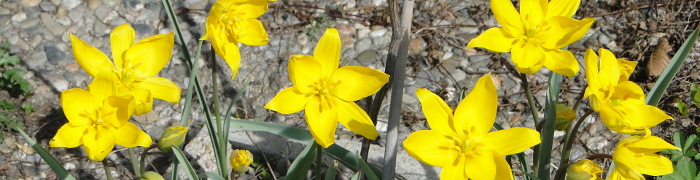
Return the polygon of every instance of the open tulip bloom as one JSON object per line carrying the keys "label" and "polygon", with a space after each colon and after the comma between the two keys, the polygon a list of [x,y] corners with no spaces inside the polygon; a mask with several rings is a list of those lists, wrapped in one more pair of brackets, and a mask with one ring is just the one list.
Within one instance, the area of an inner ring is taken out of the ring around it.
{"label": "open tulip bloom", "polygon": [[491,75],[487,74],[479,79],[474,88],[458,106],[453,115],[452,109],[438,96],[426,89],[418,89],[416,92],[431,130],[423,130],[417,131],[408,136],[403,145],[408,153],[413,157],[429,165],[442,167],[440,179],[472,179],[476,180],[513,179],[511,169],[504,156],[521,152],[541,142],[540,135],[537,131],[528,128],[520,127],[490,132],[496,118],[497,104],[497,93],[492,81]]}
{"label": "open tulip bloom", "polygon": [[174,82],[162,77],[155,77],[170,59],[174,42],[174,38],[173,33],[163,34],[152,36],[141,40],[135,43],[135,32],[133,28],[127,24],[116,27],[110,34],[113,62],[103,53],[96,48],[86,43],[72,34],[70,34],[73,53],[78,64],[92,77],[96,77],[99,71],[103,67],[110,67],[105,70],[113,73],[104,75],[117,83],[117,89],[116,94],[120,96],[126,95],[130,95],[134,97],[134,114],[139,115],[144,114],[151,111],[153,104],[153,98],[161,99],[174,103],[179,103],[181,91]]}
{"label": "open tulip bloom", "polygon": [[346,66],[338,68],[340,61],[341,43],[338,31],[333,28],[328,28],[318,43],[313,56],[305,55],[295,55],[289,61],[288,65],[290,80],[294,86],[285,89],[280,92],[266,104],[265,108],[284,114],[289,114],[304,110],[307,124],[316,142],[323,147],[327,148],[334,143],[338,121],[351,131],[373,140],[378,136],[378,132],[366,112],[354,102],[377,92],[389,80],[389,75],[371,68],[356,66]]}
{"label": "open tulip bloom", "polygon": [[520,13],[516,10],[510,0],[491,0],[490,6],[497,20],[502,27],[490,28],[468,43],[467,48],[480,47],[496,52],[511,52],[511,58],[517,70],[522,73],[532,74],[540,70],[543,65],[556,73],[572,77],[580,70],[574,55],[569,51],[560,49],[583,37],[594,21],[593,17],[577,20],[572,18],[579,6],[581,0],[553,0],[549,2],[545,0],[520,0]]}
{"label": "open tulip bloom", "polygon": [[672,145],[658,137],[649,135],[643,136],[631,136],[621,140],[618,144],[613,155],[613,160],[615,163],[615,167],[608,177],[609,180],[645,180],[643,174],[654,176],[658,176],[673,173],[673,166],[671,161],[667,158],[661,155],[655,154],[655,153],[666,149],[681,150],[681,149]]}
{"label": "open tulip bloom", "polygon": [[259,46],[267,44],[269,40],[268,35],[260,21],[256,19],[267,11],[268,7],[268,0],[219,0],[214,3],[206,20],[206,33],[201,39],[209,39],[216,53],[226,61],[232,71],[232,79],[236,77],[240,64],[241,55],[240,52],[238,42],[251,46]]}
{"label": "open tulip bloom", "polygon": [[98,74],[98,75],[88,87],[89,91],[81,89],[72,89],[66,90],[61,93],[61,103],[65,115],[69,122],[61,127],[48,145],[52,147],[65,147],[72,148],[83,145],[86,152],[90,160],[97,161],[102,161],[112,150],[116,143],[125,147],[132,147],[139,146],[148,147],[152,142],[150,136],[141,130],[134,124],[128,121],[132,114],[133,109],[130,102],[134,99],[131,96],[123,97],[116,97],[116,83],[110,79],[111,72],[105,71]]}
{"label": "open tulip bloom", "polygon": [[588,49],[584,57],[586,65],[586,78],[588,82],[588,86],[585,91],[584,98],[589,97],[591,108],[595,111],[600,113],[601,119],[609,129],[620,133],[629,134],[645,134],[648,129],[662,122],[667,119],[673,118],[657,107],[645,104],[645,96],[641,87],[633,82],[626,80],[634,68],[634,63],[625,62],[627,60],[616,59],[613,53],[608,50],[602,48],[599,50],[600,56],[600,63],[598,57],[592,49]]}

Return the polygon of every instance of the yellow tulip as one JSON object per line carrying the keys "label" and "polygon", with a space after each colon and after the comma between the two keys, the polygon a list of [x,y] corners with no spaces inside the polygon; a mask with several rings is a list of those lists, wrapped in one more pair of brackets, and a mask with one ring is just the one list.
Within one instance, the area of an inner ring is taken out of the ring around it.
{"label": "yellow tulip", "polygon": [[567,175],[566,180],[604,180],[599,176],[601,175],[603,171],[601,167],[594,162],[588,159],[583,159],[571,165],[567,168]]}
{"label": "yellow tulip", "polygon": [[602,120],[609,129],[620,133],[629,134],[645,134],[647,129],[652,127],[667,119],[673,119],[663,111],[656,107],[645,104],[645,96],[643,90],[636,84],[630,81],[625,81],[634,67],[627,62],[621,61],[615,58],[614,54],[608,50],[602,48],[599,50],[600,56],[600,61],[596,54],[592,49],[588,49],[584,57],[586,65],[586,78],[588,82],[588,86],[585,91],[584,98],[589,98],[591,107],[594,111],[599,112]]}
{"label": "yellow tulip", "polygon": [[102,67],[109,67],[106,71],[114,72],[109,77],[118,83],[116,95],[121,96],[128,95],[133,96],[135,105],[134,114],[139,115],[144,114],[151,111],[153,104],[153,98],[161,99],[174,103],[178,103],[180,99],[181,91],[174,82],[162,77],[152,77],[158,74],[163,67],[167,64],[171,57],[174,41],[173,33],[163,34],[152,36],[141,40],[135,43],[135,32],[133,28],[126,23],[114,29],[110,34],[113,62],[103,53],[96,48],[86,43],[72,34],[70,35],[73,52],[77,62],[87,73],[93,77],[97,75]]}
{"label": "yellow tulip", "polygon": [[241,150],[235,149],[237,150],[233,150],[230,154],[229,160],[233,168],[233,171],[239,174],[245,173],[248,169],[248,168],[253,161],[253,155],[247,150]]}
{"label": "yellow tulip", "polygon": [[490,28],[468,43],[467,48],[480,47],[496,52],[511,52],[511,59],[519,72],[531,74],[536,72],[544,66],[557,73],[572,77],[579,71],[578,63],[571,52],[560,49],[582,38],[594,21],[593,17],[580,20],[571,18],[578,8],[581,0],[553,0],[549,2],[545,0],[520,0],[520,12],[516,11],[510,0],[492,0],[490,5],[497,21],[503,26]]}
{"label": "yellow tulip", "polygon": [[496,118],[497,102],[497,94],[490,73],[480,78],[473,89],[458,106],[453,115],[452,110],[440,97],[425,89],[418,89],[416,92],[431,130],[421,130],[410,134],[402,144],[409,155],[429,165],[442,167],[440,179],[472,179],[476,180],[513,179],[511,169],[503,156],[521,152],[540,143],[540,134],[536,131],[528,128],[520,127],[490,132]]}
{"label": "yellow tulip", "polygon": [[133,109],[131,105],[132,97],[127,98],[114,96],[116,92],[116,82],[111,80],[111,72],[102,70],[88,87],[89,91],[81,89],[72,89],[66,90],[61,93],[61,103],[65,115],[69,122],[61,127],[53,138],[49,143],[50,147],[65,147],[72,148],[83,145],[90,160],[97,161],[102,161],[112,150],[116,143],[126,147],[132,147],[139,146],[148,147],[152,142],[150,136],[141,130],[134,124],[128,121],[132,113]]}
{"label": "yellow tulip", "polygon": [[316,142],[325,148],[333,144],[335,139],[335,131],[339,122],[351,131],[370,139],[376,139],[378,133],[366,112],[354,102],[377,92],[384,84],[388,82],[389,76],[383,72],[365,67],[351,66],[339,67],[341,47],[341,43],[338,31],[332,28],[328,28],[316,46],[313,56],[305,55],[295,55],[289,61],[288,65],[290,80],[294,86],[284,89],[279,93],[264,107],[284,114],[289,114],[304,110],[307,124]]}
{"label": "yellow tulip", "polygon": [[201,40],[209,39],[216,53],[225,60],[232,70],[232,79],[236,77],[240,64],[241,57],[238,42],[251,46],[259,46],[267,44],[269,41],[268,35],[260,21],[256,19],[267,11],[268,7],[268,0],[219,0],[214,3],[206,20],[206,33]]}
{"label": "yellow tulip", "polygon": [[673,173],[673,166],[671,161],[668,158],[654,153],[667,149],[681,150],[681,149],[672,145],[660,138],[655,136],[648,135],[646,136],[631,136],[621,140],[618,144],[613,155],[613,159],[615,163],[615,167],[608,177],[611,180],[645,180],[643,174],[654,176],[658,176]]}

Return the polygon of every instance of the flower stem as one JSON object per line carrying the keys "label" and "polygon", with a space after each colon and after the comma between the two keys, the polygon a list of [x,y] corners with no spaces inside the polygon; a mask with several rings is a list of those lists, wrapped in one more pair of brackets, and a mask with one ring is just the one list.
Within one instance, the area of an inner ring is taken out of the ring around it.
{"label": "flower stem", "polygon": [[536,128],[537,129],[541,129],[538,127],[540,124],[539,116],[538,112],[534,98],[527,79],[526,74],[522,73],[521,72],[520,77],[520,78],[522,82],[522,86],[525,91],[528,102],[533,118]]}
{"label": "flower stem", "polygon": [[571,149],[575,138],[579,128],[582,124],[582,123],[589,115],[593,113],[593,110],[589,110],[583,115],[582,115],[573,127],[567,130],[565,141],[563,146],[561,155],[560,166],[556,173],[554,179],[556,180],[565,178],[564,177],[564,173],[569,164],[568,162],[570,157]]}
{"label": "flower stem", "polygon": [[107,178],[107,180],[113,180],[112,174],[111,173],[111,169],[109,167],[108,163],[108,159],[105,158],[102,162],[104,170],[105,170],[105,174]]}
{"label": "flower stem", "polygon": [[315,175],[315,179],[319,180],[322,179],[321,171],[323,150],[323,147],[319,145],[316,146],[317,149],[316,154],[316,158]]}
{"label": "flower stem", "polygon": [[145,160],[147,152],[157,147],[157,145],[156,144],[152,144],[151,146],[147,148],[141,153],[140,170],[141,172],[145,172]]}
{"label": "flower stem", "polygon": [[137,178],[140,178],[142,175],[141,169],[139,168],[139,164],[137,159],[136,158],[133,148],[127,148],[127,149],[129,156],[133,169],[134,173]]}

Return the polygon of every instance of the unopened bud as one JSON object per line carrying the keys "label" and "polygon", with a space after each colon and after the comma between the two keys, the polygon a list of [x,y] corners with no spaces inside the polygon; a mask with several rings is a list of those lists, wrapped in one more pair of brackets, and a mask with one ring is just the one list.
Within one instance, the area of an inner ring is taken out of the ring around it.
{"label": "unopened bud", "polygon": [[167,152],[171,151],[171,146],[178,146],[184,143],[188,128],[187,128],[183,126],[174,126],[172,127],[168,127],[163,133],[159,141],[158,142],[158,148],[163,152]]}
{"label": "unopened bud", "polygon": [[248,167],[253,161],[253,155],[247,150],[240,150],[236,149],[231,152],[229,160],[233,168],[233,171],[239,174],[245,173],[248,169]]}

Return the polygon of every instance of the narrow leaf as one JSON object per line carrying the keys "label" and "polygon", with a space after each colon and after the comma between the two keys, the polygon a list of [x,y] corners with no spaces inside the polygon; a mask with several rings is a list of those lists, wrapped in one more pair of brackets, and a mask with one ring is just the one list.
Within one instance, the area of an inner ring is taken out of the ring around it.
{"label": "narrow leaf", "polygon": [[55,158],[55,157],[38,144],[31,138],[22,130],[18,128],[14,129],[20,133],[20,134],[42,158],[43,159],[45,160],[50,167],[57,175],[60,179],[69,180],[74,180],[75,178],[70,174],[68,172]]}
{"label": "narrow leaf", "polygon": [[362,172],[366,173],[365,174],[365,178],[366,176],[368,180],[379,180],[379,178],[375,175],[373,171],[364,160],[360,159],[357,160],[360,162]]}
{"label": "narrow leaf", "polygon": [[232,128],[237,128],[245,130],[256,131],[263,131],[279,135],[297,142],[304,144],[308,144],[313,141],[313,137],[308,130],[284,125],[275,123],[245,120],[235,119],[230,120]]}
{"label": "narrow leaf", "polygon": [[337,172],[339,171],[338,168],[338,161],[334,161],[333,166],[334,167],[329,167],[326,171],[326,173],[324,179],[327,180],[335,180],[336,178]]}
{"label": "narrow leaf", "polygon": [[313,141],[305,147],[305,148],[297,157],[288,169],[286,179],[306,179],[306,176],[311,164],[314,162],[314,158],[318,152],[316,150],[319,145]]}
{"label": "narrow leaf", "polygon": [[656,106],[672,80],[680,68],[687,56],[690,52],[700,33],[700,26],[698,26],[683,44],[680,48],[675,54],[671,60],[669,64],[663,72],[649,93],[646,99],[646,103],[649,105]]}
{"label": "narrow leaf", "polygon": [[[175,146],[171,146],[174,154],[179,162],[179,163],[183,165],[189,178],[192,179],[199,179],[196,172],[190,163],[187,159],[185,155],[180,149],[179,147]],[[173,169],[173,172],[177,171],[177,169]]]}

